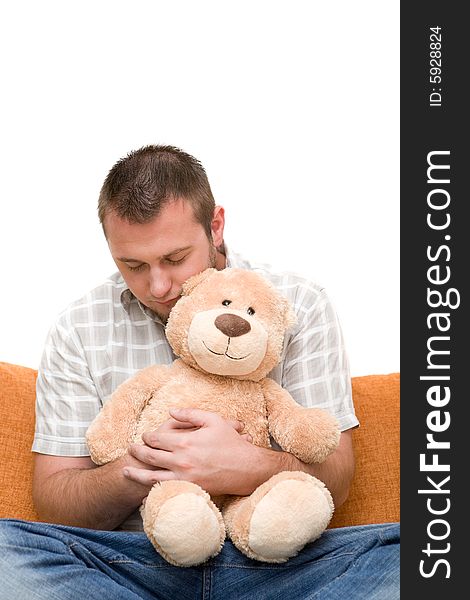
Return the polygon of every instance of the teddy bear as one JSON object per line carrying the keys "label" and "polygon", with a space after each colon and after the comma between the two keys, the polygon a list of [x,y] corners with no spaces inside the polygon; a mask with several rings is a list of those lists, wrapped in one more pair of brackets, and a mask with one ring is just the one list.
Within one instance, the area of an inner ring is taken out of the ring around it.
{"label": "teddy bear", "polygon": [[[283,450],[292,454],[305,463],[322,462],[338,446],[340,433],[336,420],[326,410],[301,407],[277,382],[267,376],[280,360],[285,336],[297,320],[290,303],[267,279],[257,272],[236,268],[208,269],[186,280],[181,297],[170,312],[165,331],[168,341],[177,357],[171,365],[155,365],[141,370],[118,387],[88,428],[87,441],[92,460],[100,466],[125,454],[131,443],[143,444],[142,433],[156,429],[169,418],[171,408],[193,407],[216,413],[224,418],[242,422],[253,443],[270,449],[272,439]],[[227,536],[242,553],[255,560],[271,563],[283,562],[296,555],[304,545],[317,539],[327,527],[334,510],[331,494],[320,480],[302,471],[284,471],[273,476],[247,496],[224,496],[212,497],[197,484],[182,480],[163,481],[154,485],[140,508],[144,530],[156,550],[171,564],[186,567],[200,564],[217,555]]]}

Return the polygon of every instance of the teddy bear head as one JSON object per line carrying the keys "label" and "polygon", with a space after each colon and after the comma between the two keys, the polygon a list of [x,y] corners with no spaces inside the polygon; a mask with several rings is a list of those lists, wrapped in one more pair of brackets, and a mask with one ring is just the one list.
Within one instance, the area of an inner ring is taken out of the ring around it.
{"label": "teddy bear head", "polygon": [[183,287],[182,296],[170,313],[166,328],[166,336],[176,355],[192,367],[212,374],[232,377],[236,379],[258,381],[265,377],[280,360],[285,333],[289,327],[295,323],[296,317],[287,299],[278,292],[271,283],[258,273],[248,270],[229,268],[220,271],[210,268],[187,280]]}

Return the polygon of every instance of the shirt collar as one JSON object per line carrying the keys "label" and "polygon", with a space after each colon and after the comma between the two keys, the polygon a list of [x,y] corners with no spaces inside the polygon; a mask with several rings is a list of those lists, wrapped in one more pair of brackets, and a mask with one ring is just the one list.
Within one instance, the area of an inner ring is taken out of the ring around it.
{"label": "shirt collar", "polygon": [[131,289],[125,288],[121,293],[120,300],[122,305],[125,310],[129,313],[130,305],[133,299],[136,299],[130,290]]}
{"label": "shirt collar", "polygon": [[224,251],[226,258],[226,267],[234,268],[251,269],[250,262],[241,255],[236,253],[232,252],[224,241]]}

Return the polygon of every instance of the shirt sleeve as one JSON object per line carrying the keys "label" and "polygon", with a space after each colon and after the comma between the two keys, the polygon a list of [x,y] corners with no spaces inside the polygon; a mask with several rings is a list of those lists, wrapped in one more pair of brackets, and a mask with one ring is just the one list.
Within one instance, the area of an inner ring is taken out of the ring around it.
{"label": "shirt sleeve", "polygon": [[317,407],[329,410],[338,420],[341,431],[356,427],[359,423],[354,411],[349,364],[338,317],[325,291],[322,289],[314,303],[306,308],[301,306],[298,312],[298,324],[286,345],[282,374],[282,385],[298,403],[306,407]]}
{"label": "shirt sleeve", "polygon": [[49,331],[39,368],[36,387],[36,424],[32,451],[44,454],[63,456],[90,456],[85,439],[85,434],[89,425],[102,407],[90,373],[79,338],[65,316],[61,318]]}

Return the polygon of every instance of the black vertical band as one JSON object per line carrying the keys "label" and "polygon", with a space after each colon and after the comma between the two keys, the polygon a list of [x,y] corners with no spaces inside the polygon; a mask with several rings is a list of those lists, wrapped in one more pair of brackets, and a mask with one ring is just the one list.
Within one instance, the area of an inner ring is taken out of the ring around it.
{"label": "black vertical band", "polygon": [[441,598],[456,598],[464,594],[468,565],[468,518],[463,508],[470,504],[466,496],[470,431],[468,421],[470,398],[470,365],[468,297],[470,242],[469,192],[466,183],[470,156],[467,148],[469,128],[469,104],[466,100],[470,56],[468,23],[463,14],[463,3],[433,1],[401,2],[400,108],[401,114],[401,411],[401,515],[402,529],[401,580],[402,598]]}

